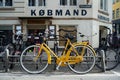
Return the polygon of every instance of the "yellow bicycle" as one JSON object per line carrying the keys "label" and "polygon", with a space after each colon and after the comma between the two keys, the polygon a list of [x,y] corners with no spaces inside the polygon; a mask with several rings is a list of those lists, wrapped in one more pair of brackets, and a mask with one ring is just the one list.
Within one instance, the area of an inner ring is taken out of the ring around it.
{"label": "yellow bicycle", "polygon": [[[20,63],[22,67],[26,72],[31,73],[40,73],[44,71],[48,66],[48,64],[52,64],[52,61],[55,60],[57,65],[56,69],[59,70],[59,67],[63,67],[68,65],[69,68],[74,72],[80,74],[82,74],[90,72],[93,68],[95,64],[95,60],[96,60],[95,58],[96,54],[94,49],[87,43],[89,42],[78,42],[72,43],[71,41],[73,37],[69,36],[63,38],[66,38],[66,42],[65,47],[63,51],[61,56],[55,55],[58,53],[53,53],[55,52],[51,49],[50,48],[47,44],[43,42],[44,43],[28,46],[22,53],[20,59]],[[57,59],[54,59],[55,58]]]}

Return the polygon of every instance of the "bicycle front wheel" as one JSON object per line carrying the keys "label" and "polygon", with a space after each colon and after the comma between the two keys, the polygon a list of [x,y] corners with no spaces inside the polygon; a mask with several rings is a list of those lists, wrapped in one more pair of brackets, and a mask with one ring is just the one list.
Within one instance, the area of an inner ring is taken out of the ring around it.
{"label": "bicycle front wheel", "polygon": [[[79,63],[73,64],[68,63],[69,68],[74,72],[80,74],[84,74],[90,72],[93,68],[95,64],[95,54],[93,50],[93,48],[92,50],[90,46],[86,46],[80,45],[79,46],[75,46],[76,51],[80,54],[78,55],[84,54],[83,57],[83,61]],[[75,52],[71,52],[70,55],[75,56],[77,56]],[[83,50],[84,48],[84,52],[83,54]]]}
{"label": "bicycle front wheel", "polygon": [[[35,74],[43,72],[47,67],[48,65],[48,60],[47,55],[43,49],[42,52],[41,52],[39,57],[38,55],[40,49],[40,46],[34,45],[30,45],[32,46],[28,46],[22,53],[20,59],[20,63],[22,67],[26,72],[31,73],[37,73]],[[37,57],[37,60],[34,59]]]}

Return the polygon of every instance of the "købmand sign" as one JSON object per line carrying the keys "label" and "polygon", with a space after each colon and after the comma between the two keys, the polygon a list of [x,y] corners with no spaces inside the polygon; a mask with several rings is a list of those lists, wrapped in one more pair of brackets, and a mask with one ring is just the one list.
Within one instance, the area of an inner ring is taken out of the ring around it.
{"label": "k\u00f8bmand sign", "polygon": [[39,10],[39,11],[35,9],[31,9],[31,16],[86,16],[87,14],[87,10],[83,9],[82,10],[76,9],[71,10],[67,9],[67,10],[58,9],[54,10],[49,9],[45,10],[47,9],[44,10],[44,9]]}

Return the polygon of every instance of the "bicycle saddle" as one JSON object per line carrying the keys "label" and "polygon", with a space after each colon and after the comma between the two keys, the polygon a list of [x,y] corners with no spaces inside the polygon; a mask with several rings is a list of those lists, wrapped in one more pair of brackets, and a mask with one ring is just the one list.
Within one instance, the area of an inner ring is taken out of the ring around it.
{"label": "bicycle saddle", "polygon": [[75,37],[70,34],[66,33],[65,36],[65,38],[67,38],[71,40],[75,39],[73,38]]}

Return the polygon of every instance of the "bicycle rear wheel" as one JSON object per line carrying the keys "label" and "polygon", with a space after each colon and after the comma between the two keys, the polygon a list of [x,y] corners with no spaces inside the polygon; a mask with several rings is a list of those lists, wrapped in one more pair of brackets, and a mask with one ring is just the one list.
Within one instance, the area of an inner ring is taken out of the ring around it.
{"label": "bicycle rear wheel", "polygon": [[[90,72],[93,68],[95,64],[95,54],[93,50],[93,48],[92,50],[90,46],[86,46],[78,45],[80,46],[75,46],[76,51],[79,53],[80,56],[83,50],[83,47],[85,49],[83,57],[83,61],[79,63],[74,64],[70,64],[68,61],[68,64],[69,68],[74,72],[80,74],[82,74]],[[77,54],[75,52],[71,52],[70,55],[74,56],[78,56],[74,54]]]}
{"label": "bicycle rear wheel", "polygon": [[[104,50],[105,54],[105,69],[108,70],[114,69],[116,66],[117,68],[117,66],[119,63],[118,58],[119,60],[119,56],[115,50],[108,47],[108,48]],[[96,65],[97,67],[103,70],[104,69],[102,65],[101,66],[102,58],[99,58],[99,61]],[[99,53],[100,51],[99,52],[98,50],[98,55],[102,56],[101,55],[103,54]]]}
{"label": "bicycle rear wheel", "polygon": [[[31,73],[37,73],[35,74],[43,72],[47,67],[48,65],[48,60],[47,55],[42,49],[42,52],[41,52],[39,57],[38,55],[38,54],[40,47],[41,46],[34,45],[30,45],[32,46],[28,46],[22,53],[20,59],[20,63],[22,67],[26,72]],[[36,56],[38,56],[38,60],[37,58],[37,61],[35,61]]]}

